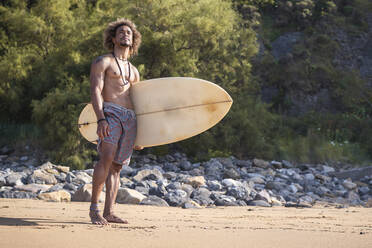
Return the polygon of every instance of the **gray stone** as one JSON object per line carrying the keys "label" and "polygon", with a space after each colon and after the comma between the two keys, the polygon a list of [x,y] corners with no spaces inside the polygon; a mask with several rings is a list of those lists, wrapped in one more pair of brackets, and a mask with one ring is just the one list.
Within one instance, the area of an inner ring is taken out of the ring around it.
{"label": "gray stone", "polygon": [[185,191],[181,190],[175,190],[177,191],[168,192],[164,197],[164,198],[170,206],[182,206],[183,203],[187,201],[187,194]]}
{"label": "gray stone", "polygon": [[361,168],[346,170],[347,171],[329,173],[329,175],[334,176],[341,179],[345,179],[349,178],[353,180],[353,181],[357,181],[364,177],[366,175],[372,175],[372,166],[370,166],[368,167]]}
{"label": "gray stone", "polygon": [[128,166],[123,166],[123,167],[120,172],[120,177],[128,177],[132,176],[135,172],[135,171],[132,167]]}
{"label": "gray stone", "polygon": [[173,190],[177,190],[182,188],[182,186],[180,182],[173,182],[169,184],[166,186],[166,188],[168,191]]}
{"label": "gray stone", "polygon": [[252,167],[252,162],[247,160],[248,161],[242,160],[236,160],[236,165],[240,167],[244,167],[248,168]]}
{"label": "gray stone", "polygon": [[281,162],[275,161],[271,161],[272,168],[273,167],[276,169],[281,169],[283,166]]}
{"label": "gray stone", "polygon": [[168,162],[163,165],[163,169],[167,172],[171,171],[174,172],[178,171],[179,170],[178,166],[174,163],[170,163]]}
{"label": "gray stone", "polygon": [[6,186],[6,180],[4,176],[2,175],[0,175],[0,187],[4,186],[5,184]]}
{"label": "gray stone", "polygon": [[356,189],[357,186],[358,185],[348,180],[344,180],[342,183],[342,184],[346,189],[351,190]]}
{"label": "gray stone", "polygon": [[268,183],[267,181],[265,188],[267,189],[281,191],[282,189],[287,187],[288,186],[284,183],[276,181],[269,181]]}
{"label": "gray stone", "polygon": [[164,200],[159,197],[158,197],[154,195],[151,195],[141,201],[140,204],[141,205],[147,205],[163,207],[169,207],[168,203]]}
{"label": "gray stone", "polygon": [[12,173],[5,178],[6,180],[6,184],[4,185],[12,186],[16,186],[23,185],[22,179],[24,176],[24,174],[19,172],[14,172]]}
{"label": "gray stone", "polygon": [[192,164],[188,161],[183,160],[183,161],[180,162],[180,166],[181,170],[185,171],[189,171],[193,169],[193,168]]}
{"label": "gray stone", "polygon": [[305,180],[310,181],[311,181],[315,180],[315,176],[311,173],[308,173],[304,175]]}
{"label": "gray stone", "polygon": [[138,171],[138,173],[133,178],[133,180],[137,181],[137,182],[148,179],[153,180],[158,180],[163,179],[163,175],[162,175],[161,171],[155,168],[156,169],[149,170],[151,169],[146,169]]}
{"label": "gray stone", "polygon": [[267,202],[263,200],[252,200],[254,201],[250,201],[246,204],[249,206],[254,206],[267,207],[271,207],[271,205]]}
{"label": "gray stone", "polygon": [[182,207],[184,209],[199,209],[202,207],[199,204],[193,201],[188,201],[184,203],[183,202]]}
{"label": "gray stone", "polygon": [[263,200],[269,203],[273,202],[272,201],[271,198],[269,194],[266,190],[262,190],[256,194],[255,199],[256,200]]}
{"label": "gray stone", "polygon": [[154,195],[160,197],[164,197],[168,192],[165,187],[164,185],[158,185],[160,186],[150,188],[149,193],[149,195]]}
{"label": "gray stone", "polygon": [[322,168],[323,173],[326,173],[335,172],[335,169],[334,168],[329,166],[323,165]]}
{"label": "gray stone", "polygon": [[138,204],[147,197],[135,190],[127,188],[119,188],[116,200],[117,203],[128,204]]}
{"label": "gray stone", "polygon": [[257,184],[264,184],[266,183],[264,179],[261,177],[254,177],[247,180],[249,180],[249,181],[254,183]]}
{"label": "gray stone", "polygon": [[368,186],[364,186],[359,188],[359,192],[363,195],[367,194],[371,191],[370,190]]}
{"label": "gray stone", "polygon": [[[89,202],[91,201],[92,193],[92,184],[83,184],[85,185],[81,185],[79,189],[73,194],[71,200],[74,201],[85,202]],[[102,202],[104,202],[105,198],[105,194],[102,193],[101,192],[99,201]]]}
{"label": "gray stone", "polygon": [[238,171],[236,169],[232,168],[228,169],[225,169],[224,172],[223,177],[225,178],[240,179],[240,175]]}
{"label": "gray stone", "polygon": [[282,164],[284,168],[293,168],[294,167],[292,163],[288,161],[284,160],[282,160]]}
{"label": "gray stone", "polygon": [[347,200],[351,203],[349,204],[355,205],[359,205],[361,202],[359,195],[357,193],[353,191],[349,191],[347,195]]}
{"label": "gray stone", "polygon": [[231,186],[233,187],[229,187],[225,195],[232,196],[237,199],[243,200],[247,198],[248,197],[250,192],[248,192],[246,188],[241,186]]}
{"label": "gray stone", "polygon": [[37,196],[37,194],[36,193],[21,191],[1,191],[0,194],[0,198],[12,198],[23,199],[23,198],[27,199],[36,198]]}
{"label": "gray stone", "polygon": [[266,161],[259,159],[253,159],[253,166],[255,166],[261,168],[266,169],[270,167],[270,163]]}
{"label": "gray stone", "polygon": [[26,184],[28,185],[23,185],[15,186],[14,189],[18,191],[24,191],[28,192],[37,193],[48,191],[51,186],[52,185],[38,184]]}
{"label": "gray stone", "polygon": [[211,198],[210,197],[211,193],[208,189],[204,188],[199,188],[197,189],[196,189],[192,192],[190,197],[196,202],[201,205],[203,205],[207,206],[213,204],[213,202]]}
{"label": "gray stone", "polygon": [[189,197],[194,190],[194,187],[188,184],[183,184],[181,187],[181,189],[185,191],[187,193],[187,197]]}
{"label": "gray stone", "polygon": [[222,190],[223,187],[222,186],[217,180],[210,180],[212,181],[208,181],[207,184],[209,189],[213,191],[218,191]]}
{"label": "gray stone", "polygon": [[79,171],[75,173],[75,177],[76,176],[72,181],[74,183],[79,185],[82,184],[88,184],[92,183],[92,177],[87,174],[88,173],[81,171]]}
{"label": "gray stone", "polygon": [[135,190],[146,196],[150,195],[149,194],[149,188],[147,188],[142,186],[138,186],[134,188],[136,189]]}
{"label": "gray stone", "polygon": [[242,183],[233,179],[223,179],[222,181],[222,185],[224,185],[225,187],[229,187],[236,186],[234,187],[243,186]]}
{"label": "gray stone", "polygon": [[32,175],[30,175],[28,179],[28,183],[46,184],[54,184],[58,183],[57,180],[53,174],[50,174],[46,172],[43,170],[38,169],[33,172]]}
{"label": "gray stone", "polygon": [[191,185],[195,188],[202,186],[205,186],[206,185],[206,181],[204,177],[205,176],[195,176],[197,177],[193,177],[187,178],[186,183]]}

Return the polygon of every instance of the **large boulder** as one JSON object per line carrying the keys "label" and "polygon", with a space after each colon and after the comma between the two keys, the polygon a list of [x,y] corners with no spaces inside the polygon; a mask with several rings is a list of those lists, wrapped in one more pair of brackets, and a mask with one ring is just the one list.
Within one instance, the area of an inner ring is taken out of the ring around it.
{"label": "large boulder", "polygon": [[119,188],[116,201],[117,203],[128,204],[138,204],[147,197],[135,190],[126,188]]}
{"label": "large boulder", "polygon": [[[90,202],[91,201],[92,193],[92,184],[84,184],[74,193],[71,200],[74,201],[86,202]],[[99,200],[100,202],[104,202],[105,198],[105,194],[102,192],[101,192]]]}
{"label": "large boulder", "polygon": [[47,201],[58,202],[67,202],[71,201],[71,197],[70,193],[64,190],[60,190],[58,191],[51,192],[45,193],[40,193],[38,196],[39,199]]}
{"label": "large boulder", "polygon": [[48,173],[45,171],[41,169],[37,169],[30,175],[28,179],[28,183],[47,184],[54,184],[58,183],[57,180],[53,174]]}

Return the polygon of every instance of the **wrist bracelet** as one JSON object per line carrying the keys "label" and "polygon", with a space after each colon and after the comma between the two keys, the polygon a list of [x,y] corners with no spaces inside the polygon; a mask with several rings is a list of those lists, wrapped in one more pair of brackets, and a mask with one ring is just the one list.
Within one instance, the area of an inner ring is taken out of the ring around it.
{"label": "wrist bracelet", "polygon": [[100,119],[96,122],[98,123],[102,121],[106,121],[106,119],[104,118]]}

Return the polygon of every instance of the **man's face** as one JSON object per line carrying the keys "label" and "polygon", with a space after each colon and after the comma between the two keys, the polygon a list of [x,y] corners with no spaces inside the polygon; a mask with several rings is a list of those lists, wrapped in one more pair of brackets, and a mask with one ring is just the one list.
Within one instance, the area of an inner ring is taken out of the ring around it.
{"label": "man's face", "polygon": [[116,30],[115,36],[113,39],[114,44],[122,46],[132,46],[133,38],[133,33],[130,27],[129,27],[125,25],[121,25],[123,26],[119,26]]}

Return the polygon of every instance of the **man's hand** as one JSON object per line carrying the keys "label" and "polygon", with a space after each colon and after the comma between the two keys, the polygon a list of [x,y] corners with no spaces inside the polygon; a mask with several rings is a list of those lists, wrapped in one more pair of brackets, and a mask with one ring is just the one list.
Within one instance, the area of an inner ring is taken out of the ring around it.
{"label": "man's hand", "polygon": [[109,128],[108,124],[106,120],[103,120],[98,123],[97,129],[97,133],[98,137],[102,140],[105,137],[109,135]]}

